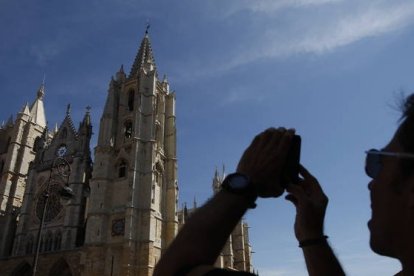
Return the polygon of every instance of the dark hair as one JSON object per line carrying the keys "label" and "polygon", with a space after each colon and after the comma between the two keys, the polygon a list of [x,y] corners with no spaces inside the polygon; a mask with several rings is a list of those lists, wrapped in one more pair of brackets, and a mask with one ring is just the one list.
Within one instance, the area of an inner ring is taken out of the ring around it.
{"label": "dark hair", "polygon": [[[411,94],[403,100],[401,105],[402,115],[400,119],[401,123],[399,128],[398,139],[403,148],[405,152],[414,153],[414,94]],[[414,173],[414,160],[406,159],[400,159],[400,164],[402,172],[404,177],[407,177]]]}

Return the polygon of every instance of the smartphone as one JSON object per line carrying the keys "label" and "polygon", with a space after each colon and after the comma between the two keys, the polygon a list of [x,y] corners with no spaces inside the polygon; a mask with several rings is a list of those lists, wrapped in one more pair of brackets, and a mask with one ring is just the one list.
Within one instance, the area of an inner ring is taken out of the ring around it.
{"label": "smartphone", "polygon": [[300,163],[301,141],[301,137],[298,135],[293,135],[292,139],[285,166],[283,177],[282,184],[285,188],[291,183],[296,184],[299,182],[299,167]]}

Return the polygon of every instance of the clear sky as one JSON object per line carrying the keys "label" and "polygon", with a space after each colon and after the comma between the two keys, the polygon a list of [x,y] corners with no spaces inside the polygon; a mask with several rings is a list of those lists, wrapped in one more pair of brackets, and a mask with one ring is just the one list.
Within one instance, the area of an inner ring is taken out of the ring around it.
{"label": "clear sky", "polygon": [[[0,120],[4,120],[21,109],[25,102],[32,102],[45,73],[46,77],[45,109],[50,128],[63,120],[67,104],[72,103],[72,116],[76,125],[81,119],[88,104],[92,106],[95,140],[110,78],[122,65],[129,71],[144,33],[147,20],[151,22],[150,35],[159,75],[167,74],[172,89],[176,91],[180,198],[180,203],[204,202],[212,193],[211,184],[215,168],[225,164],[227,173],[234,171],[240,156],[255,134],[270,126],[294,127],[302,137],[302,162],[320,181],[330,199],[326,220],[326,233],[349,275],[391,275],[399,270],[397,261],[377,256],[371,252],[368,245],[369,233],[366,225],[371,213],[367,185],[369,178],[364,175],[364,150],[382,147],[388,142],[399,122],[398,99],[402,90],[407,94],[414,90],[413,50],[414,46],[414,2],[398,0],[167,0],[154,1],[111,0],[65,1],[28,0],[10,1],[0,0]],[[250,238],[254,252],[254,265],[262,275],[306,275],[304,263],[293,233],[294,208],[281,198],[258,201],[259,208],[249,212],[246,218],[250,225]]]}

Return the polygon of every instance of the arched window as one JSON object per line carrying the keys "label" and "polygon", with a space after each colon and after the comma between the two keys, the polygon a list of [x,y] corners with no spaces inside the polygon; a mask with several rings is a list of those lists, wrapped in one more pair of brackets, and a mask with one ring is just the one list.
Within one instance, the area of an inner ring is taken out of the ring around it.
{"label": "arched window", "polygon": [[158,186],[162,186],[162,178],[164,169],[163,168],[162,164],[159,162],[157,162],[155,166],[155,182],[156,182]]}
{"label": "arched window", "polygon": [[11,137],[9,137],[7,141],[6,149],[5,152],[7,152],[11,143]]}
{"label": "arched window", "polygon": [[40,146],[40,142],[41,138],[39,137],[37,137],[34,142],[33,148],[33,152],[37,152],[39,150]]}
{"label": "arched window", "polygon": [[152,202],[157,204],[160,211],[162,207],[162,203],[163,177],[163,170],[164,170],[161,162],[157,162],[155,166],[155,184],[153,188],[154,190],[153,200]]}
{"label": "arched window", "polygon": [[61,247],[62,235],[59,231],[55,236],[54,241],[54,250],[60,250]]}
{"label": "arched window", "polygon": [[134,99],[135,91],[133,90],[129,90],[128,95],[128,111],[133,111],[134,109]]}
{"label": "arched window", "polygon": [[154,203],[155,203],[155,188],[156,188],[155,184],[152,185],[151,194],[151,202]]}
{"label": "arched window", "polygon": [[154,105],[154,113],[157,114],[158,114],[160,99],[159,95],[158,95],[155,100]]}
{"label": "arched window", "polygon": [[158,123],[157,122],[155,129],[156,127],[156,132],[155,137],[158,147],[162,147],[163,141],[163,133],[161,127],[162,126]]}
{"label": "arched window", "polygon": [[119,165],[118,168],[118,176],[119,178],[126,177],[127,167],[126,161],[122,160]]}
{"label": "arched window", "polygon": [[47,235],[45,246],[45,251],[50,251],[52,250],[53,240],[53,236],[51,232],[48,232]]}
{"label": "arched window", "polygon": [[40,245],[40,250],[38,251],[43,252],[44,250],[44,238],[42,235]]}
{"label": "arched window", "polygon": [[132,122],[130,121],[126,121],[124,124],[124,132],[125,138],[131,138],[132,136],[133,131]]}
{"label": "arched window", "polygon": [[31,254],[33,250],[33,236],[32,238],[31,234],[27,240],[25,253],[27,254]]}
{"label": "arched window", "polygon": [[60,138],[63,139],[67,138],[67,128],[63,128],[60,135]]}
{"label": "arched window", "polygon": [[61,258],[53,265],[49,273],[49,276],[53,276],[57,275],[62,276],[72,276],[73,274],[69,265],[66,261],[65,259]]}

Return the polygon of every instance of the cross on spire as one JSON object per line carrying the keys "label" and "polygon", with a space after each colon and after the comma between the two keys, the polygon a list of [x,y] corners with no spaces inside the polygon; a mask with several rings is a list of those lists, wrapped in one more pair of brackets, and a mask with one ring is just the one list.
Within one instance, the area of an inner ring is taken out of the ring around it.
{"label": "cross on spire", "polygon": [[66,114],[69,115],[70,115],[71,110],[71,106],[69,103],[67,106]]}
{"label": "cross on spire", "polygon": [[146,23],[146,29],[145,33],[147,36],[150,27],[149,18]]}

